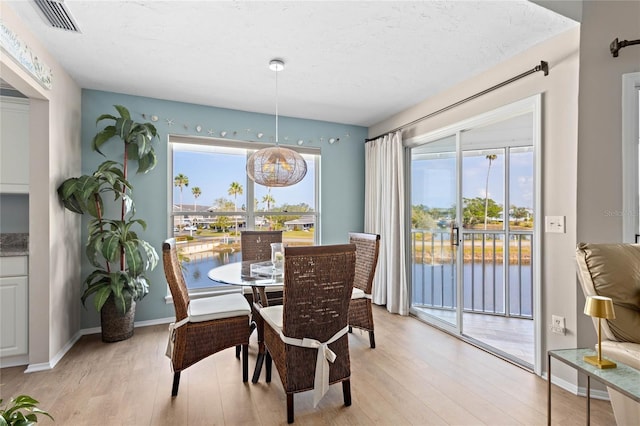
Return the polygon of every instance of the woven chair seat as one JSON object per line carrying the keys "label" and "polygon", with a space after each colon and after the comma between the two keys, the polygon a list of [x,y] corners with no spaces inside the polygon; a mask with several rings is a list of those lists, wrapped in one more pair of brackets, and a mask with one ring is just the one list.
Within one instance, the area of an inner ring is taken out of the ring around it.
{"label": "woven chair seat", "polygon": [[203,322],[217,319],[230,318],[240,316],[249,316],[251,313],[250,305],[244,297],[238,293],[234,293],[212,297],[191,300],[188,308],[189,322]]}

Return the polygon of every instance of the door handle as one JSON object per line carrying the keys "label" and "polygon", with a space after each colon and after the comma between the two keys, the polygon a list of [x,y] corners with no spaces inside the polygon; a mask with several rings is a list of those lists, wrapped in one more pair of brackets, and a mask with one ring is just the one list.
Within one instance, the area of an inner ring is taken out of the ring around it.
{"label": "door handle", "polygon": [[455,222],[451,222],[450,233],[451,246],[452,245],[457,246],[459,246],[459,239],[458,241],[459,235],[459,228]]}

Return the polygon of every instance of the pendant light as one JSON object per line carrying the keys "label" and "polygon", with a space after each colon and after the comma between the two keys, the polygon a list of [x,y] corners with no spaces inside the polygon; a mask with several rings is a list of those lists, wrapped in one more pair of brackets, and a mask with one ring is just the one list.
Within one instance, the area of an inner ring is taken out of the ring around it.
{"label": "pendant light", "polygon": [[252,154],[247,161],[246,170],[250,179],[259,184],[269,187],[284,187],[293,185],[299,182],[305,177],[307,170],[307,166],[305,161],[299,153],[291,149],[279,146],[278,141],[278,72],[284,69],[284,61],[277,59],[272,59],[269,64],[269,68],[276,72],[276,99],[275,128],[275,146],[261,149]]}

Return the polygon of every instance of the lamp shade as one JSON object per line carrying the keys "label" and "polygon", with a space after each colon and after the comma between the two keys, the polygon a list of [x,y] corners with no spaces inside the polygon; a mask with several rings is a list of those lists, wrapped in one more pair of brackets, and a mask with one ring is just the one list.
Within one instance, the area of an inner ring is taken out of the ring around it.
{"label": "lamp shade", "polygon": [[246,170],[249,177],[256,183],[269,187],[282,187],[294,185],[302,180],[305,176],[307,172],[307,164],[301,155],[296,151],[276,145],[276,146],[261,149],[251,155],[247,161]]}
{"label": "lamp shade", "polygon": [[589,316],[597,318],[614,319],[616,318],[615,315],[612,299],[608,297],[600,296],[588,296],[585,304],[584,313]]}

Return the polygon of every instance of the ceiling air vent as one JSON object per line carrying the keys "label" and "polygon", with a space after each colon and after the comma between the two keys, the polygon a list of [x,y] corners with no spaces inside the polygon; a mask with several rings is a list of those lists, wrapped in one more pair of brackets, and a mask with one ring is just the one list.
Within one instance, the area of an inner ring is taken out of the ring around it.
{"label": "ceiling air vent", "polygon": [[80,32],[79,28],[71,14],[65,5],[63,0],[34,0],[40,10],[52,27],[75,32]]}

